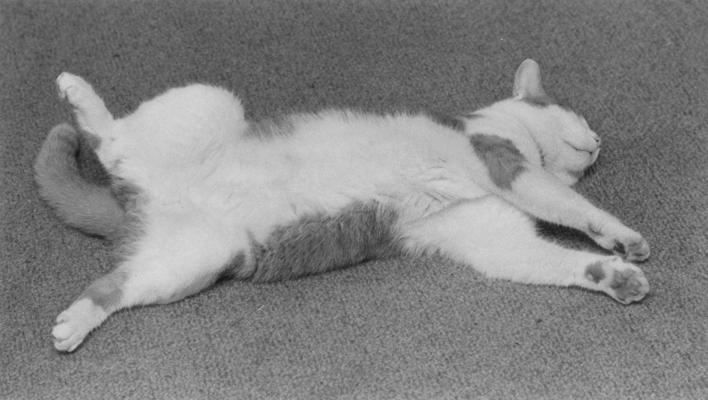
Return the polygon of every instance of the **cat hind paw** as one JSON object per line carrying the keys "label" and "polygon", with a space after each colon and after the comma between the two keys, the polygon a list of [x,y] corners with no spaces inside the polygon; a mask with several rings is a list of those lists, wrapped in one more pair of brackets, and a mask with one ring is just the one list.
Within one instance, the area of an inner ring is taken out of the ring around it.
{"label": "cat hind paw", "polygon": [[89,83],[82,78],[67,72],[62,72],[56,79],[56,85],[59,97],[69,103],[73,109],[79,126],[86,131],[93,134],[97,134],[104,129],[105,125],[113,120],[112,116],[105,106],[104,102],[96,93]]}
{"label": "cat hind paw", "polygon": [[85,80],[80,77],[67,72],[62,72],[56,79],[56,86],[60,99],[68,101],[71,105],[79,105],[87,99],[87,94],[94,92],[90,85]]}
{"label": "cat hind paw", "polygon": [[73,304],[56,318],[56,324],[52,330],[52,334],[55,348],[59,351],[66,352],[73,352],[84,340],[87,335],[95,328],[103,322],[108,315],[91,301],[87,299],[82,299]]}

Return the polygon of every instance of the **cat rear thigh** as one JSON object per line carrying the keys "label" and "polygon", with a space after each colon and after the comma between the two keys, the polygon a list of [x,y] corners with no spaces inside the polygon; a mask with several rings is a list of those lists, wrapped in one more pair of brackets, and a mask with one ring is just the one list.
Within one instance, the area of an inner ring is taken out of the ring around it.
{"label": "cat rear thigh", "polygon": [[215,232],[200,221],[181,219],[177,216],[172,216],[156,226],[147,226],[135,249],[111,272],[96,280],[64,311],[58,316],[52,332],[56,348],[61,351],[74,351],[87,335],[113,313],[119,310],[137,305],[170,303],[197,293],[213,284],[233,262],[244,262],[248,242],[246,236],[242,238],[243,246],[238,246],[238,238],[224,238],[223,232]]}

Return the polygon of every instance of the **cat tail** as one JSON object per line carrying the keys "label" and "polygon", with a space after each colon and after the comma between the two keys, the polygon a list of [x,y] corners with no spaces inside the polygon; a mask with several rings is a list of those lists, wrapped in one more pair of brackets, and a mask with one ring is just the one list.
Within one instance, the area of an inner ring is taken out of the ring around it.
{"label": "cat tail", "polygon": [[80,147],[80,134],[71,126],[64,123],[56,126],[50,131],[41,148],[34,165],[35,180],[39,188],[40,195],[55,211],[66,224],[88,234],[109,238],[114,238],[125,223],[126,214],[109,186],[103,186],[90,182],[81,176],[77,162],[77,157]]}

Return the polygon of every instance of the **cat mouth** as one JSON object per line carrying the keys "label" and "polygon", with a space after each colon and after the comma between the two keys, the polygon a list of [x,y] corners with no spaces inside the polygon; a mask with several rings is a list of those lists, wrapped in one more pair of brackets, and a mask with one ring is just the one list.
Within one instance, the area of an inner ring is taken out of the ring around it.
{"label": "cat mouth", "polygon": [[565,143],[569,146],[575,150],[579,152],[586,152],[592,155],[593,153],[598,152],[600,148],[599,144],[594,145],[591,147],[585,147],[587,146],[580,147],[571,143],[566,141]]}
{"label": "cat mouth", "polygon": [[595,162],[599,155],[600,147],[599,145],[593,146],[592,148],[586,147],[579,147],[570,143],[567,142],[565,143],[576,151],[580,153],[586,153],[589,159],[589,164],[591,164]]}

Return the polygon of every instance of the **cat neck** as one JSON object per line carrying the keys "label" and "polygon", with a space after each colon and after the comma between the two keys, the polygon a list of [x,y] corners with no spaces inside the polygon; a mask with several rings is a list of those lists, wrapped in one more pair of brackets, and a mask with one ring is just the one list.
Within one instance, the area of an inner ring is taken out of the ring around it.
{"label": "cat neck", "polygon": [[534,110],[524,103],[514,99],[507,99],[495,103],[474,113],[466,125],[466,132],[470,135],[482,133],[494,135],[511,140],[530,163],[540,166],[544,166],[545,149],[552,144],[546,142],[541,134],[544,121],[539,118],[538,111]]}

